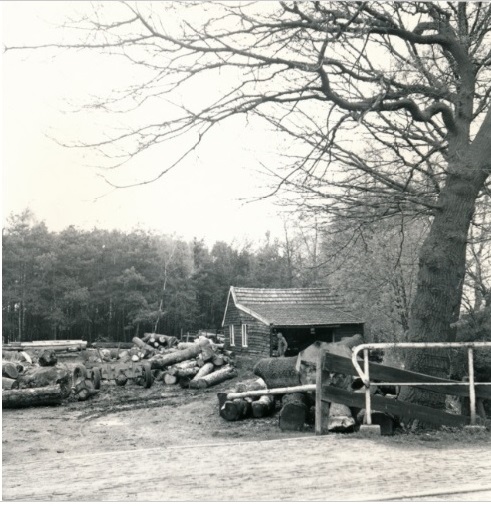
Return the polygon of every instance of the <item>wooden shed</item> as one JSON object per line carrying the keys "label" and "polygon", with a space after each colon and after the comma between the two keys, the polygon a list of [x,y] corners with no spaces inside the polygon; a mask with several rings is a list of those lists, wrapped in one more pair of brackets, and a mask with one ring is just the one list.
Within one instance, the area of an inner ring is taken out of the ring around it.
{"label": "wooden shed", "polygon": [[224,331],[226,347],[240,354],[251,354],[263,356],[275,356],[279,331],[286,339],[289,346],[285,356],[293,356],[316,341],[331,342],[339,341],[342,337],[351,336],[358,333],[364,335],[364,322],[362,318],[352,313],[339,295],[333,294],[328,288],[295,288],[281,289],[243,288],[231,286],[229,292],[222,325]]}

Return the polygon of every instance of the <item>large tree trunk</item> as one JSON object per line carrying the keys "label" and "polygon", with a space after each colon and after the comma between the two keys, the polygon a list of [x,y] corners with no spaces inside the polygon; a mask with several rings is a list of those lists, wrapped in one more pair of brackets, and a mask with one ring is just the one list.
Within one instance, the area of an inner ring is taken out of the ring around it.
{"label": "large tree trunk", "polygon": [[59,385],[46,386],[46,387],[17,390],[6,390],[2,391],[2,405],[3,409],[22,408],[27,407],[56,405],[61,404],[63,397],[62,390]]}
{"label": "large tree trunk", "polygon": [[[408,340],[419,342],[447,342],[454,339],[451,324],[458,320],[464,279],[467,236],[475,208],[475,202],[486,177],[481,171],[475,170],[476,166],[459,167],[456,163],[450,163],[446,186],[441,191],[438,202],[439,207],[436,211],[430,230],[420,252],[417,290],[413,304],[409,325]],[[448,375],[449,364],[446,351],[435,349],[420,349],[407,352],[405,363],[407,369],[442,377]],[[401,390],[400,399],[439,408],[444,408],[444,396],[406,387]],[[458,161],[465,164],[465,151],[462,151]]]}
{"label": "large tree trunk", "polygon": [[163,356],[153,357],[149,360],[152,369],[163,369],[170,365],[176,364],[184,361],[198,356],[201,350],[199,345],[196,344],[191,347],[186,349],[177,351],[173,353]]}

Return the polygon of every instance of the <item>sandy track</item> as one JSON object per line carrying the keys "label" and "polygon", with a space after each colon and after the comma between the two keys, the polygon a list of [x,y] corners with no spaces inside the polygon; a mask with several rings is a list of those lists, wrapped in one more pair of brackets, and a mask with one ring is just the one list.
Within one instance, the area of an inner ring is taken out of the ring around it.
{"label": "sandy track", "polygon": [[418,496],[422,499],[435,499],[435,494],[445,494],[450,501],[453,493],[470,494],[476,500],[491,499],[491,445],[442,449],[439,445],[433,446],[407,447],[401,444],[387,444],[382,440],[370,440],[325,436],[230,444],[173,446],[150,449],[56,457],[48,460],[37,460],[6,466],[3,473],[4,500],[84,501],[91,500],[191,500],[195,501],[204,500],[386,500]]}

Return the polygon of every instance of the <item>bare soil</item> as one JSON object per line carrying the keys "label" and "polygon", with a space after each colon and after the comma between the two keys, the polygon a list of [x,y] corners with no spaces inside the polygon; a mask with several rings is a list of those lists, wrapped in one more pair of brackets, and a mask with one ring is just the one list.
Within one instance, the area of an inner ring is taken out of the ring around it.
{"label": "bare soil", "polygon": [[3,500],[186,500],[350,500],[370,498],[403,498],[435,499],[435,490],[446,499],[465,497],[480,500],[491,498],[491,487],[488,483],[491,472],[491,436],[489,432],[474,434],[453,431],[405,435],[367,440],[358,434],[333,434],[320,438],[314,437],[313,427],[306,426],[304,432],[283,432],[279,429],[277,414],[267,418],[228,422],[219,417],[217,393],[231,390],[237,381],[252,376],[252,363],[239,363],[239,377],[206,390],[198,391],[156,383],[148,390],[129,381],[123,388],[111,382],[103,382],[99,394],[85,402],[66,402],[60,407],[43,407],[3,411],[2,424]]}

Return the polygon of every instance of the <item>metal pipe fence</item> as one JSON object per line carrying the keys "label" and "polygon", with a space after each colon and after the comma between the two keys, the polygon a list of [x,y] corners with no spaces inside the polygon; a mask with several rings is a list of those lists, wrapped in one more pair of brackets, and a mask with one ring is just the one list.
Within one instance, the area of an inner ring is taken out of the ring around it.
{"label": "metal pipe fence", "polygon": [[[371,400],[370,385],[385,386],[413,386],[411,387],[441,385],[442,383],[426,382],[371,382],[370,378],[369,361],[369,350],[380,349],[405,349],[438,348],[442,349],[463,348],[467,348],[469,381],[450,382],[445,382],[444,384],[449,386],[454,385],[463,385],[469,387],[470,420],[471,425],[476,425],[476,394],[475,387],[479,385],[491,385],[491,382],[476,382],[474,368],[474,350],[478,350],[484,348],[491,348],[491,342],[477,342],[437,343],[433,342],[429,343],[371,343],[358,345],[352,349],[352,363],[360,378],[363,382],[366,388],[365,395],[366,425],[372,425]],[[358,359],[358,354],[363,350],[363,355],[364,371],[360,366]]]}

